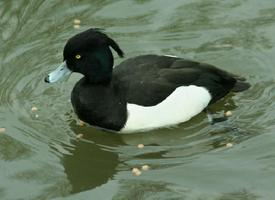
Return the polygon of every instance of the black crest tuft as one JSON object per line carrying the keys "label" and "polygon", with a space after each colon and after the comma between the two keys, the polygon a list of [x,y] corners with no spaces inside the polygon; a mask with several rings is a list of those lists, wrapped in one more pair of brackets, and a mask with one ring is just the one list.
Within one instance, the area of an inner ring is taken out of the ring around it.
{"label": "black crest tuft", "polygon": [[108,42],[109,46],[110,46],[116,51],[119,56],[120,57],[124,57],[124,53],[120,48],[119,46],[115,41],[108,37]]}
{"label": "black crest tuft", "polygon": [[116,42],[105,34],[105,33],[100,32],[105,30],[101,28],[92,28],[87,31],[91,30],[89,31],[93,32],[97,32],[99,35],[103,36],[104,39],[107,45],[111,47],[116,51],[119,56],[120,57],[124,57],[124,53]]}

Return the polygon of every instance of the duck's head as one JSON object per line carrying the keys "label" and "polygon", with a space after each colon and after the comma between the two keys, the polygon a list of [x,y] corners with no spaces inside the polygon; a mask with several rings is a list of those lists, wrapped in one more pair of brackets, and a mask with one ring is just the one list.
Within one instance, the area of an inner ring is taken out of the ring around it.
{"label": "duck's head", "polygon": [[120,57],[123,57],[123,52],[120,48],[117,43],[105,34],[101,32],[97,29],[89,29],[70,38],[66,44],[63,51],[63,63],[55,70],[47,75],[45,82],[51,83],[57,81],[66,75],[76,72],[83,74],[91,83],[106,83],[110,82],[112,76],[113,62],[113,56],[110,47],[114,49]]}

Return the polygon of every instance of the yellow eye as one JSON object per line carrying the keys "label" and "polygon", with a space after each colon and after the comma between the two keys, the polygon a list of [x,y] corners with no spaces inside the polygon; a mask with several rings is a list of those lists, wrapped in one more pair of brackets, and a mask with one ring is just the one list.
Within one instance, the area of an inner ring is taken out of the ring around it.
{"label": "yellow eye", "polygon": [[81,54],[80,56],[79,54],[75,56],[76,59],[80,59],[81,58]]}

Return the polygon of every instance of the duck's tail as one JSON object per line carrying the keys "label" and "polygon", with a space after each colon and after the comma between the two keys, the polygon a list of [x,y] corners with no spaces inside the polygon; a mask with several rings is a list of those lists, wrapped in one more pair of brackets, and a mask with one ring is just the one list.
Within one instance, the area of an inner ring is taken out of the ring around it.
{"label": "duck's tail", "polygon": [[236,92],[241,92],[246,90],[250,88],[251,85],[247,82],[246,83],[246,79],[242,77],[235,76],[234,78],[237,80],[235,84],[235,85],[231,91]]}

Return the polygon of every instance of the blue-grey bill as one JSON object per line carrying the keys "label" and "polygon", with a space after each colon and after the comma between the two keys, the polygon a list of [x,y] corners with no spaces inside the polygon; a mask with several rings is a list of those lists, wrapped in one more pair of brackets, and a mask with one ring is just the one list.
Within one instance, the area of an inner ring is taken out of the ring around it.
{"label": "blue-grey bill", "polygon": [[66,61],[65,61],[56,69],[50,73],[48,75],[45,79],[45,82],[51,83],[56,82],[64,77],[65,77],[71,74],[73,72],[69,69],[68,68],[66,64]]}

